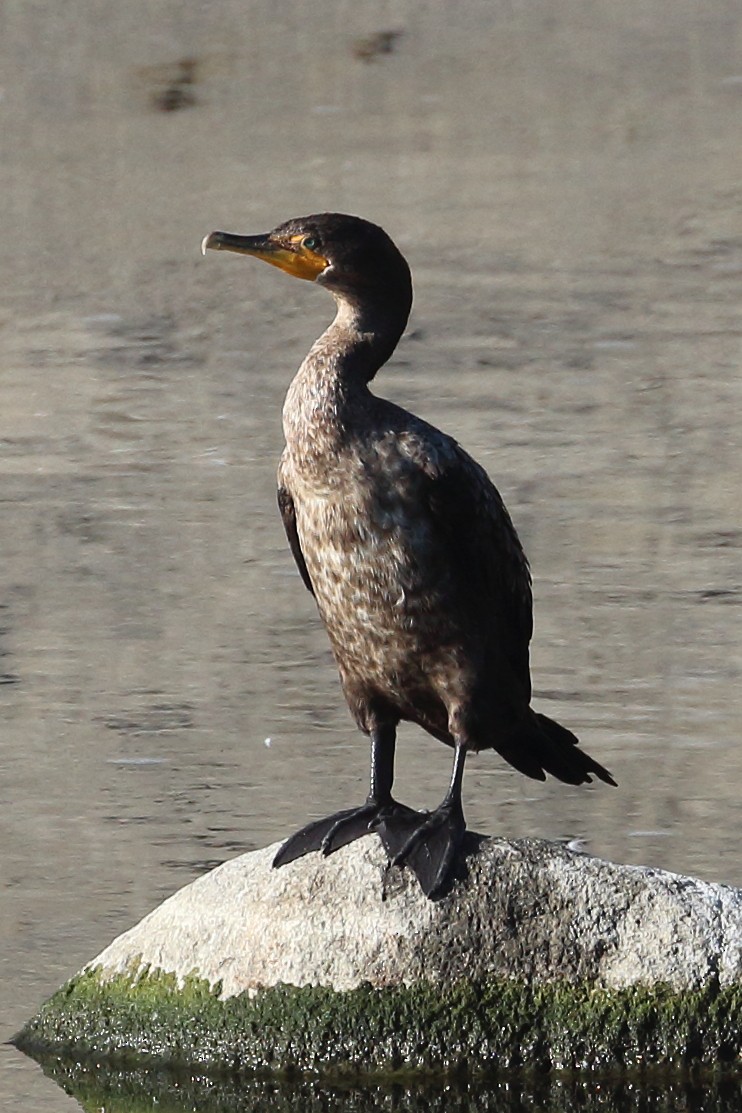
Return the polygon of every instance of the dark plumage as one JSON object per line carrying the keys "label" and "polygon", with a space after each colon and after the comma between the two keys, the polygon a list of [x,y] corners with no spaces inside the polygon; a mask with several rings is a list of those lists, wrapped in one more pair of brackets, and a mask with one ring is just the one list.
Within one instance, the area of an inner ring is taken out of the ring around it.
{"label": "dark plumage", "polygon": [[[304,583],[313,594],[331,642],[346,698],[360,729],[372,738],[371,790],[365,805],[309,824],[286,842],[273,863],[279,866],[317,848],[327,854],[377,828],[393,862],[411,865],[427,895],[437,895],[446,887],[465,828],[460,792],[466,752],[493,748],[525,775],[543,780],[546,772],[571,785],[589,782],[592,774],[613,785],[611,774],[579,748],[572,732],[530,708],[529,642],[532,634],[532,594],[528,563],[502,499],[482,468],[450,437],[405,410],[372,394],[367,385],[396,348],[413,303],[410,271],[404,258],[382,228],[352,216],[325,213],[289,221],[264,236],[246,237],[217,232],[205,238],[203,248],[232,250],[257,256],[297,276],[318,282],[333,294],[338,308],[335,320],[311,348],[289,389],[283,411],[286,446],[280,463],[278,500],[289,543]],[[396,728],[401,719],[412,721],[456,750],[451,785],[441,805],[431,813],[417,813],[396,802],[391,795]]]}

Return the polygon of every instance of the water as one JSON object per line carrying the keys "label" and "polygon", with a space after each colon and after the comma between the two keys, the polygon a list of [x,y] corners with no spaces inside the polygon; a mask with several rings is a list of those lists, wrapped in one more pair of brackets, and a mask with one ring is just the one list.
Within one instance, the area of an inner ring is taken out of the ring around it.
{"label": "water", "polygon": [[[332,312],[326,295],[246,258],[197,255],[201,236],[216,227],[258,232],[292,215],[333,207],[379,220],[395,237],[413,265],[417,298],[409,331],[376,389],[450,431],[490,470],[512,513],[534,568],[536,609],[533,663],[537,707],[567,723],[621,782],[618,790],[531,783],[488,753],[469,763],[464,791],[469,826],[488,833],[582,840],[589,852],[742,886],[739,835],[742,549],[740,515],[742,194],[737,5],[606,3],[463,4],[453,27],[438,0],[393,5],[232,3],[74,3],[5,6],[2,15],[0,354],[0,717],[1,916],[0,1033],[7,1039],[63,980],[171,891],[227,857],[277,840],[308,819],[357,802],[365,793],[367,753],[346,712],[325,638],[289,556],[273,498],[282,398],[293,370]],[[411,806],[434,806],[448,781],[450,753],[409,727],[400,745],[399,794]],[[3,1048],[4,1103],[75,1108],[35,1067]],[[367,59],[369,34],[401,29],[391,52]]]}
{"label": "water", "polygon": [[423,1088],[410,1086],[402,1082],[359,1086],[350,1080],[332,1085],[311,1081],[261,1080],[245,1083],[196,1075],[173,1077],[164,1072],[140,1073],[130,1070],[107,1076],[97,1064],[70,1069],[57,1065],[49,1073],[85,1107],[136,1112],[156,1109],[176,1113],[196,1108],[221,1113],[258,1109],[273,1113],[364,1113],[403,1110],[413,1113],[520,1113],[527,1109],[547,1109],[552,1113],[569,1113],[576,1108],[591,1113],[663,1113],[680,1109],[694,1113],[737,1113],[740,1096],[740,1080],[649,1077],[638,1083],[623,1079],[512,1079],[483,1085],[454,1080],[431,1082]]}

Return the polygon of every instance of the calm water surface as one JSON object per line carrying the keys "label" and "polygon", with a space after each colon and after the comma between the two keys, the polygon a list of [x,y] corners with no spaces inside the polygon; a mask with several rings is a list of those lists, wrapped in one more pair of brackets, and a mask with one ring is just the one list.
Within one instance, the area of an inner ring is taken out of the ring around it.
{"label": "calm water surface", "polygon": [[[281,449],[280,406],[292,372],[333,311],[326,294],[242,258],[197,256],[201,235],[215,227],[260,231],[294,214],[334,207],[383,222],[410,257],[417,297],[409,331],[375,388],[452,432],[488,469],[506,499],[533,565],[536,601],[533,665],[537,707],[567,723],[619,780],[619,790],[531,783],[488,753],[470,762],[464,791],[469,826],[487,833],[578,840],[593,854],[690,873],[739,886],[742,545],[740,506],[742,275],[739,12],[733,3],[656,5],[492,5],[467,0],[454,28],[435,0],[393,6],[394,51],[366,61],[368,35],[390,27],[387,5],[285,4],[198,6],[103,3],[93,23],[86,2],[8,6],[0,46],[7,74],[0,174],[5,195],[0,280],[0,630],[1,1032],[7,1039],[62,981],[170,892],[225,858],[279,839],[308,819],[356,802],[365,794],[367,753],[346,712],[323,631],[290,559],[275,506],[274,470]],[[398,792],[411,806],[435,806],[448,780],[450,753],[411,727],[402,731]],[[77,1108],[32,1064],[2,1048],[4,1107]]]}

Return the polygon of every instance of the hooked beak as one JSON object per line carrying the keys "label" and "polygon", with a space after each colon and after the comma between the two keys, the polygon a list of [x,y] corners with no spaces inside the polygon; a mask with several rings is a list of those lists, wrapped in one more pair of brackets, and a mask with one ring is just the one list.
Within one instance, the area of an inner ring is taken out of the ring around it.
{"label": "hooked beak", "polygon": [[205,236],[200,247],[204,256],[207,250],[225,250],[253,256],[269,263],[296,277],[311,281],[315,280],[330,263],[325,257],[303,246],[300,236],[287,241],[274,239],[272,233],[249,236],[245,236],[219,231],[215,231]]}

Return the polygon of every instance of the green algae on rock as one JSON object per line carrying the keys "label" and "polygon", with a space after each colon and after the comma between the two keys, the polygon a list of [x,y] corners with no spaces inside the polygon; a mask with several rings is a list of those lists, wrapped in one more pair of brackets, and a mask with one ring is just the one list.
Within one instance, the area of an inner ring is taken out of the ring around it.
{"label": "green algae on rock", "polygon": [[107,980],[95,969],[73,979],[54,996],[16,1038],[17,1047],[37,1057],[52,1051],[78,1057],[96,1056],[119,1065],[150,1062],[175,1067],[250,1074],[271,1071],[287,1074],[309,1072],[323,1076],[446,1074],[496,1075],[513,1069],[631,1071],[652,1066],[742,1065],[742,988],[714,989],[677,994],[663,987],[610,990],[558,982],[536,987],[514,982],[463,983],[442,987],[429,983],[383,989],[367,985],[339,993],[327,987],[280,986],[223,999],[217,987],[191,976],[181,986],[173,975],[144,971]]}

